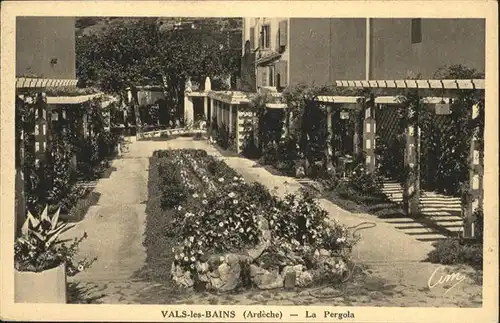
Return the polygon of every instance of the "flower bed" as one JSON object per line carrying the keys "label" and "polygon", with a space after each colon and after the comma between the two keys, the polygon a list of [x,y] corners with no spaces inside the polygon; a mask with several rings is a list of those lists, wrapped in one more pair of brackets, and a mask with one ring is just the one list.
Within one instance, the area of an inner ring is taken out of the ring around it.
{"label": "flower bed", "polygon": [[356,242],[341,225],[327,222],[327,213],[316,204],[311,196],[288,195],[283,200],[273,196],[262,185],[245,183],[242,177],[223,162],[200,150],[169,150],[155,152],[154,158],[159,177],[157,190],[161,192],[161,207],[172,218],[164,228],[174,241],[172,251],[171,277],[178,286],[190,287],[194,286],[210,289],[226,291],[242,287],[256,286],[262,289],[299,286],[307,286],[324,279],[341,279],[347,269],[351,248]]}

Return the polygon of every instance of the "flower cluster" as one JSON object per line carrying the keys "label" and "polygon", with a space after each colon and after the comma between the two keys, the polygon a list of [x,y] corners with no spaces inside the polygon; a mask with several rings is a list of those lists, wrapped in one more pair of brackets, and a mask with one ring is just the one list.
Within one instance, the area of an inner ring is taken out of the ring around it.
{"label": "flower cluster", "polygon": [[184,159],[181,155],[175,155],[174,158],[174,163],[178,164],[180,167],[180,174],[182,181],[187,188],[190,193],[192,193],[196,192],[198,188],[193,179],[190,175],[188,170],[186,167],[186,163]]}
{"label": "flower cluster", "polygon": [[193,203],[186,204],[186,208],[179,207],[177,219],[182,217],[182,237],[181,246],[175,251],[176,263],[187,269],[195,269],[196,263],[206,253],[218,253],[241,250],[245,247],[255,245],[260,237],[257,218],[261,212],[244,193],[242,182],[240,178],[234,178],[230,181],[221,177],[217,180],[218,186],[216,190],[201,194],[193,194]]}
{"label": "flower cluster", "polygon": [[279,201],[276,205],[271,207],[270,211],[266,216],[273,231],[273,234],[290,242],[297,241],[300,245],[309,244],[315,245],[320,236],[320,234],[324,229],[327,212],[319,207],[315,202],[311,196],[297,196],[289,193],[283,200]]}
{"label": "flower cluster", "polygon": [[190,169],[197,177],[208,190],[213,190],[215,189],[215,185],[210,175],[206,169],[200,165],[196,158],[194,158],[191,156],[188,157],[187,154],[181,154],[181,158],[185,161]]}

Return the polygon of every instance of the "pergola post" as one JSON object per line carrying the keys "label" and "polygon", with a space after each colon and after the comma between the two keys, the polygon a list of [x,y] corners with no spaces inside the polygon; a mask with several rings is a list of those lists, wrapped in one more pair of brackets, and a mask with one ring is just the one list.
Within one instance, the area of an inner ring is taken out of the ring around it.
{"label": "pergola post", "polygon": [[283,138],[284,138],[288,137],[289,133],[290,121],[290,113],[288,107],[284,109],[284,125]]}
{"label": "pergola post", "polygon": [[88,137],[88,116],[87,112],[84,112],[82,118],[82,125],[83,137],[86,138]]}
{"label": "pergola post", "polygon": [[363,152],[364,150],[366,161],[365,159],[366,171],[369,172],[374,172],[376,168],[376,161],[374,149],[375,147],[375,121],[374,110],[375,106],[373,96],[368,101],[360,102],[364,107],[365,118],[363,124]]}
{"label": "pergola post", "polygon": [[333,132],[332,123],[332,105],[328,104],[326,107],[327,129],[327,134],[328,132],[326,146],[325,163],[325,167],[327,172],[335,171],[332,161],[333,154],[332,143]]}
{"label": "pergola post", "polygon": [[47,110],[47,105],[42,99],[37,99],[38,101],[35,106],[36,111],[35,132],[35,156],[40,162],[44,162],[46,160],[47,152],[47,147],[49,135],[48,131]]}
{"label": "pergola post", "polygon": [[[464,217],[464,229],[463,234],[465,238],[475,238],[475,233],[476,229],[474,226],[475,220],[474,212],[482,205],[483,193],[483,171],[481,147],[479,147],[479,128],[476,126],[473,131],[470,148],[469,186],[469,190],[468,194],[470,198],[467,201]],[[472,121],[476,121],[479,116],[479,104],[472,105]]]}
{"label": "pergola post", "polygon": [[210,110],[210,117],[209,119],[207,114],[207,118],[208,124],[209,124],[211,129],[213,128],[213,124],[214,112],[214,99],[210,97],[209,96],[210,104],[209,108]]}
{"label": "pergola post", "polygon": [[359,116],[358,111],[362,111],[362,104],[358,102],[350,117],[354,118],[353,119],[354,130],[353,137],[353,155],[356,156],[360,153],[360,131]]}
{"label": "pergola post", "polygon": [[206,96],[203,97],[204,103],[204,118],[207,119],[208,119],[208,97]]}
{"label": "pergola post", "polygon": [[191,97],[186,94],[184,98],[184,110],[185,126],[193,122],[193,116],[194,110],[192,97]]}
{"label": "pergola post", "polygon": [[233,133],[232,132],[232,128],[233,116],[232,117],[233,106],[232,104],[228,104],[228,110],[227,108],[228,118],[228,126],[229,134]]}
{"label": "pergola post", "polygon": [[[420,129],[417,123],[410,121],[405,132],[406,132],[405,163],[405,167],[408,171],[406,180],[404,184],[403,199],[404,209],[407,215],[418,215],[420,212],[419,206],[420,196],[420,173],[418,165],[419,161]],[[408,108],[408,120],[413,120],[417,107],[410,105]]]}
{"label": "pergola post", "polygon": [[217,114],[217,126],[219,129],[222,123],[222,106],[221,102],[217,100],[216,102]]}
{"label": "pergola post", "polygon": [[235,148],[237,153],[239,154],[240,152],[240,111],[241,105],[239,105],[234,108],[236,108],[235,119],[236,117],[235,130],[235,143],[236,147]]}
{"label": "pergola post", "polygon": [[[17,139],[18,146],[16,148],[17,153],[15,183],[15,200],[16,198],[15,211],[16,214],[15,219],[15,236],[16,238],[20,235],[22,226],[25,220],[26,216],[26,204],[25,195],[24,158],[25,154],[24,139],[24,115],[21,118],[22,125],[20,129],[19,137]],[[16,106],[17,110],[21,110],[26,103],[21,98],[16,98]]]}

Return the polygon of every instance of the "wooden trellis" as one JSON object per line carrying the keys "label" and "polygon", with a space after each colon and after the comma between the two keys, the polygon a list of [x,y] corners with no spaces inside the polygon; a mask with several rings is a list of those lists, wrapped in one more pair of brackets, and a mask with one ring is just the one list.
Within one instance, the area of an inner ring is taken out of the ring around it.
{"label": "wooden trellis", "polygon": [[[365,116],[363,127],[363,147],[366,157],[366,171],[375,171],[375,139],[376,135],[375,108],[377,104],[399,104],[398,96],[382,96],[376,97],[372,95],[369,99],[359,96],[319,96],[318,100],[326,105],[337,103],[346,104],[345,108],[354,108],[361,104]],[[443,90],[451,91],[470,90],[484,90],[485,86],[484,80],[385,80],[381,81],[336,81],[338,87],[378,88],[425,89],[426,91],[443,93]],[[405,130],[406,142],[404,164],[410,171],[405,183],[403,196],[405,209],[408,215],[420,215],[420,189],[419,152],[420,130],[416,124],[409,124]],[[469,193],[471,197],[466,205],[464,215],[464,238],[474,238],[474,223],[473,214],[482,204],[483,196],[482,179],[483,169],[481,160],[482,153],[479,147],[478,129],[476,127],[472,141],[470,151]],[[422,97],[423,104],[445,105],[450,103],[450,98],[436,97]],[[475,104],[472,108],[472,120],[479,117],[479,107]],[[414,114],[416,107],[409,107],[408,114]],[[329,123],[329,131],[331,134],[331,123]],[[331,113],[331,109],[327,110]]]}
{"label": "wooden trellis", "polygon": [[[58,120],[58,122],[67,123],[65,109],[71,106],[84,104],[95,97],[101,96],[102,93],[90,95],[67,97],[53,97],[47,96],[43,89],[38,89],[33,91],[33,95],[24,94],[20,90],[16,98],[16,104],[19,109],[28,104],[35,117],[35,121],[33,130],[34,142],[31,147],[25,147],[23,139],[27,135],[22,128],[16,139],[19,145],[16,150],[18,154],[18,160],[16,164],[16,197],[17,201],[16,220],[16,233],[17,235],[26,215],[26,205],[24,187],[25,175],[23,171],[25,155],[28,150],[34,154],[35,164],[41,165],[47,160],[50,149],[53,128],[51,126],[53,120]],[[83,128],[84,137],[88,135],[87,115],[84,115],[82,122],[79,126]],[[22,88],[26,88],[25,80],[23,78],[17,87]],[[36,82],[41,81],[37,79]],[[60,109],[55,107],[62,107]],[[76,159],[74,163],[76,166]]]}

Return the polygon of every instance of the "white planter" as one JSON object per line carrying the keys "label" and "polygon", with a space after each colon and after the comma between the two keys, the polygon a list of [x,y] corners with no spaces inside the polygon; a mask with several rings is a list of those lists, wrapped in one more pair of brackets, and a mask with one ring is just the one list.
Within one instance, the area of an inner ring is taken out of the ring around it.
{"label": "white planter", "polygon": [[41,272],[23,272],[15,270],[14,285],[15,283],[15,303],[67,303],[66,288],[66,276],[65,265],[61,264],[60,266]]}

